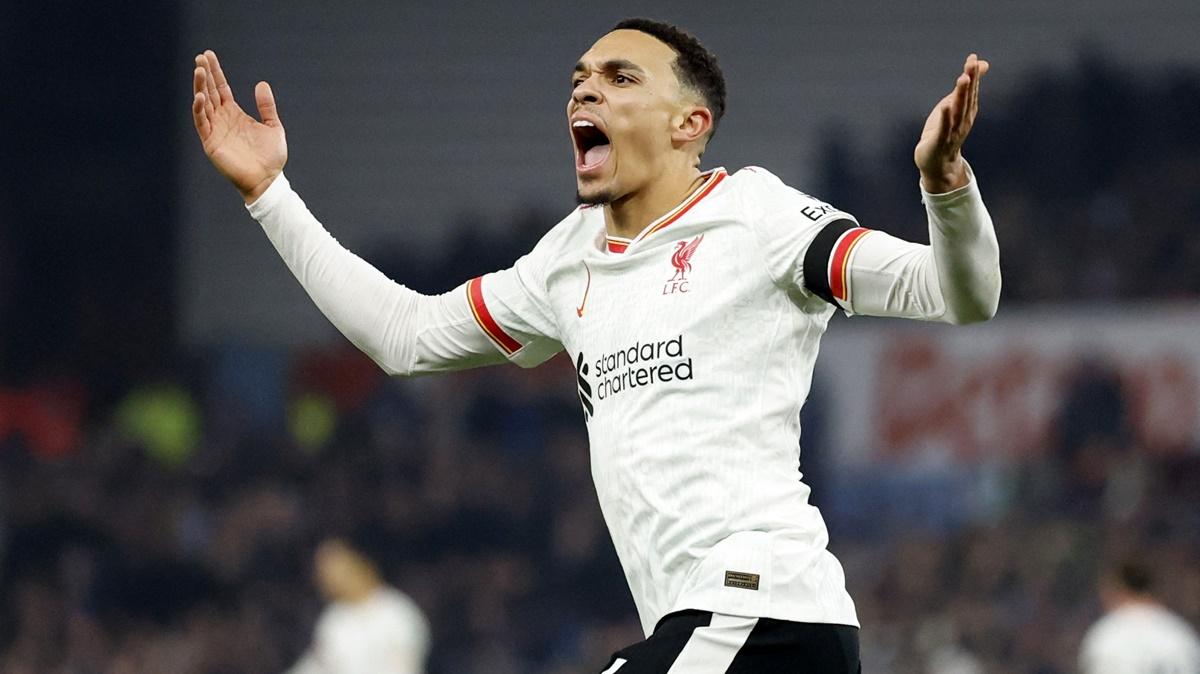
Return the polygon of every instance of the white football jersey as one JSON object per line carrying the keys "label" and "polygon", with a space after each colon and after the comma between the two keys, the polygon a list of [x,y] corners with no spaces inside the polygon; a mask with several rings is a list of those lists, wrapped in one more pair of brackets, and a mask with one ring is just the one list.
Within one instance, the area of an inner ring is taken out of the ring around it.
{"label": "white football jersey", "polygon": [[836,219],[854,224],[849,215],[790,188],[763,169],[747,168],[732,175],[714,169],[697,192],[630,241],[607,240],[603,208],[582,206],[555,227],[511,269],[489,274],[466,285],[478,323],[509,360],[532,367],[565,347],[576,366],[580,399],[590,436],[592,472],[602,508],[647,635],[664,615],[683,608],[796,621],[858,625],[839,562],[827,550],[827,529],[801,478],[799,459],[799,410],[808,394],[819,342],[835,307],[803,288],[804,259],[815,236]]}
{"label": "white football jersey", "polygon": [[1084,674],[1200,674],[1200,641],[1195,630],[1182,619],[1162,606],[1150,603],[1129,604],[1108,613],[1089,629],[1083,641],[1080,656],[1080,671]]}
{"label": "white football jersey", "polygon": [[411,599],[393,588],[382,588],[363,601],[355,603],[333,602],[322,612],[316,627],[312,648],[288,674],[422,674],[429,649],[429,626],[423,614]]}
{"label": "white football jersey", "polygon": [[694,193],[631,240],[607,237],[603,207],[578,207],[510,268],[471,280],[450,293],[427,297],[392,281],[340,245],[320,224],[281,174],[249,210],[324,315],[389,374],[407,375],[510,362],[532,368],[565,348],[575,365],[580,404],[589,429],[593,475],[600,502],[647,635],[666,613],[690,608],[737,616],[858,625],[839,562],[827,550],[827,529],[799,472],[799,410],[808,394],[820,338],[837,305],[849,312],[956,322],[984,319],[994,313],[1000,290],[999,246],[972,173],[967,185],[946,194],[922,194],[929,219],[931,245],[920,245],[860,227],[853,217],[789,187],[765,170],[749,167],[730,176],[722,169],[711,170]]}

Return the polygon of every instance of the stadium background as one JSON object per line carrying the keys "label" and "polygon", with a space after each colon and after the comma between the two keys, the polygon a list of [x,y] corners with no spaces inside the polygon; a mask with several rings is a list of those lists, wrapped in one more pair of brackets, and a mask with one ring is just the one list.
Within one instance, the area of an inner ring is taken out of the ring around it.
{"label": "stadium background", "polygon": [[590,673],[613,649],[640,637],[590,482],[584,428],[565,362],[526,372],[509,367],[410,381],[389,381],[342,341],[312,306],[197,147],[188,116],[191,54],[216,48],[243,104],[257,78],[272,81],[289,135],[291,181],[338,237],[394,277],[430,293],[510,262],[571,207],[570,153],[561,120],[569,66],[595,37],[623,15],[650,14],[691,28],[720,56],[730,84],[730,112],[706,160],[709,165],[762,165],[879,228],[919,239],[925,230],[910,157],[920,123],[970,49],[992,60],[979,124],[967,147],[1000,234],[1006,287],[997,321],[964,330],[839,317],[829,331],[805,420],[803,465],[860,609],[866,672],[1071,672],[1081,631],[1098,615],[1094,578],[1100,561],[1136,550],[1159,575],[1167,603],[1200,624],[1200,190],[1200,42],[1200,7],[1190,3],[859,3],[853,8],[776,3],[746,5],[529,3],[519,11],[480,1],[455,4],[179,3],[135,0],[117,7],[6,2],[0,9],[0,135],[7,149],[0,186],[0,672],[264,672],[284,670],[308,641],[319,603],[309,581],[309,556],[322,535],[341,534],[373,539],[390,579],[424,606],[435,626],[431,673]]}

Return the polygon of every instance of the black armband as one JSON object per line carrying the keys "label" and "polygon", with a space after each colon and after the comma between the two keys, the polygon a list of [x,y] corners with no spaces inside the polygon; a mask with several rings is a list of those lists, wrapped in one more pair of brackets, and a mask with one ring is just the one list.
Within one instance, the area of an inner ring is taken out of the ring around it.
{"label": "black armband", "polygon": [[829,264],[837,242],[844,233],[859,226],[851,220],[843,218],[831,221],[818,233],[808,248],[803,261],[804,286],[811,292],[831,304],[837,306],[830,284],[829,273]]}

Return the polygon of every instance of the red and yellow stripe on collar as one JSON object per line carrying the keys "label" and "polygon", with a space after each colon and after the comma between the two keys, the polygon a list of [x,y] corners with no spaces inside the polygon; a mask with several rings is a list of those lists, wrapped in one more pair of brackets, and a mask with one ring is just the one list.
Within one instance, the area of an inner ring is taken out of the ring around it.
{"label": "red and yellow stripe on collar", "polygon": [[835,245],[833,254],[830,259],[829,268],[829,285],[831,294],[844,305],[848,306],[849,300],[849,265],[850,259],[855,249],[865,235],[872,230],[860,227],[856,227],[848,230],[842,234]]}
{"label": "red and yellow stripe on collar", "polygon": [[656,223],[644,230],[635,240],[642,240],[677,221],[692,208],[714,190],[718,184],[728,176],[724,169],[715,169],[710,174],[707,181],[682,203]]}
{"label": "red and yellow stripe on collar", "polygon": [[468,302],[476,322],[486,335],[507,355],[511,355],[521,349],[523,345],[504,330],[489,312],[482,293],[482,277],[476,277],[466,284]]}
{"label": "red and yellow stripe on collar", "polygon": [[608,236],[606,240],[607,251],[611,253],[623,254],[631,242],[630,240],[618,237]]}

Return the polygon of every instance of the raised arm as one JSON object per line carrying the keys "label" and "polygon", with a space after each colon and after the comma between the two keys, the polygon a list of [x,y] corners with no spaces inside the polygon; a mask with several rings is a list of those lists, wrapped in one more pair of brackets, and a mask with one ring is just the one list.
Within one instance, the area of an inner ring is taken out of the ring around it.
{"label": "raised arm", "polygon": [[[252,118],[238,106],[214,52],[209,51],[195,57],[193,119],[205,152],[216,168],[232,182],[291,271],[331,323],[390,374],[401,375],[468,368],[511,360],[530,367],[561,349],[553,339],[521,322],[519,315],[512,318],[499,346],[478,318],[487,293],[511,300],[517,307],[526,289],[515,269],[495,273],[440,296],[425,296],[391,280],[362,259],[345,249],[329,234],[292,189],[282,170],[288,156],[284,134],[270,87],[263,81],[256,86],[256,100],[261,122]],[[497,330],[495,320],[486,326]]]}
{"label": "raised arm", "polygon": [[929,220],[929,246],[907,242],[882,232],[854,228],[853,223],[828,233],[830,256],[829,273],[834,299],[846,309],[861,314],[937,320],[957,324],[989,320],[997,311],[1001,284],[998,244],[992,222],[984,205],[974,176],[960,152],[978,114],[980,81],[990,65],[973,54],[968,57],[952,91],[937,104],[929,116],[913,156],[920,173],[921,191]]}
{"label": "raised arm", "polygon": [[246,206],[249,212],[259,222],[273,245],[319,309],[347,338],[391,375],[403,375],[460,369],[505,362],[505,356],[493,346],[474,320],[464,287],[439,296],[425,296],[395,282],[338,243],[309,210],[301,198],[291,188],[286,175],[280,174],[259,198]]}

